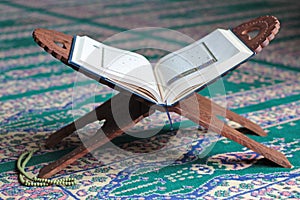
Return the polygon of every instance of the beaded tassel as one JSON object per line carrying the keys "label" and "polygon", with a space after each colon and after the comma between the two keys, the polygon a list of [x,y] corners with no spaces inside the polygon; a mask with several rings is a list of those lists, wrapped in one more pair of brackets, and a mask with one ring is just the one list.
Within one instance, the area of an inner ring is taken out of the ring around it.
{"label": "beaded tassel", "polygon": [[[17,162],[17,167],[20,173],[19,176],[20,183],[26,186],[31,186],[38,187],[54,185],[67,186],[71,186],[76,184],[76,180],[73,178],[65,178],[57,180],[46,179],[44,178],[30,177],[25,171],[26,164],[28,163],[34,152],[32,151],[28,152],[24,152],[19,158]],[[26,155],[27,155],[26,159],[25,159],[22,164],[22,161]]]}

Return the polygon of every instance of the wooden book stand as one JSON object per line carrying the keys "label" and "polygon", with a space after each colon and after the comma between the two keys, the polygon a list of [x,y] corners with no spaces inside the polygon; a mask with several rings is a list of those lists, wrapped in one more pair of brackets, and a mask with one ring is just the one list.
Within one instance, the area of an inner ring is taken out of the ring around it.
{"label": "wooden book stand", "polygon": [[[82,144],[66,155],[44,167],[40,170],[39,177],[48,178],[55,174],[86,154],[103,145],[114,138],[121,135],[124,131],[133,126],[139,121],[152,113],[153,108],[162,111],[166,111],[162,107],[154,105],[134,95],[132,95],[129,101],[124,106],[124,98],[128,98],[125,93],[121,92],[92,111],[57,131],[50,136],[47,142],[47,146],[52,147],[76,130],[81,128],[88,124],[98,120],[105,120],[105,124],[101,127],[101,131],[106,134],[96,134],[87,141],[84,145]],[[194,122],[244,146],[262,155],[267,159],[283,167],[290,168],[292,167],[286,157],[281,153],[249,138],[243,134],[227,125],[216,117],[226,111],[224,117],[237,123],[261,136],[266,136],[266,133],[259,126],[247,119],[239,115],[216,104],[210,100],[196,93],[191,96],[183,100],[174,106],[168,108],[169,112],[174,112],[186,117]],[[231,30],[252,50],[258,52],[272,40],[277,33],[280,26],[279,22],[275,17],[269,16],[264,16],[242,24]],[[51,54],[56,58],[69,66],[68,59],[73,37],[59,32],[39,28],[33,31],[33,39],[47,52]],[[118,110],[118,118],[125,119],[120,121],[116,122],[113,115],[112,106],[113,101],[114,110]],[[251,38],[249,33],[253,31],[259,31],[255,37]],[[128,120],[128,107],[131,118]]]}

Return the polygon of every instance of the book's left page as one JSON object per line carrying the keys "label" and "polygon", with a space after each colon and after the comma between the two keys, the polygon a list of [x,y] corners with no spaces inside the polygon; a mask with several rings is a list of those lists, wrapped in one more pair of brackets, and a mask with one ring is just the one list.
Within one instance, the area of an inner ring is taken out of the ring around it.
{"label": "book's left page", "polygon": [[132,52],[112,47],[104,44],[85,36],[76,36],[73,41],[71,55],[69,59],[69,63],[78,67],[79,71],[84,69],[85,73],[90,73],[99,78],[109,79],[112,83],[139,95],[155,103],[161,103],[161,99],[151,63],[142,55]]}

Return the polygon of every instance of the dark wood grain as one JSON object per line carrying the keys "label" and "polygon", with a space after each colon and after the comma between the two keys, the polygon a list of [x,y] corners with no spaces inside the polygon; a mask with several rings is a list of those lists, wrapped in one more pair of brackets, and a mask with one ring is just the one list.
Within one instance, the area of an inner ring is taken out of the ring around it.
{"label": "dark wood grain", "polygon": [[[232,29],[232,30],[253,52],[259,53],[262,49],[268,45],[270,41],[274,39],[280,28],[280,23],[278,19],[276,17],[272,16],[263,16],[244,23]],[[257,34],[253,37],[251,37],[251,32],[257,32]]]}
{"label": "dark wood grain", "polygon": [[[200,95],[196,94],[182,101],[177,105],[169,109],[170,110],[188,118],[191,120],[212,131],[220,134],[225,137],[238,143],[262,155],[267,159],[283,167],[291,168],[292,166],[285,156],[285,155],[279,152],[253,140],[234,129],[230,127],[220,120],[209,110],[204,109],[211,106],[211,102],[208,100],[202,100],[205,98]],[[238,116],[242,122],[244,119]],[[245,120],[243,123],[249,124]]]}
{"label": "dark wood grain", "polygon": [[[101,105],[97,107],[96,111],[92,111],[83,117],[72,123],[72,127],[81,128],[87,124],[97,120],[105,120],[103,125],[96,134],[87,140],[82,144],[69,153],[57,160],[42,168],[39,173],[38,177],[48,178],[60,171],[78,159],[82,157],[88,153],[96,149],[122,134],[129,128],[135,125],[137,122],[146,117],[152,112],[149,106],[138,101],[133,97],[130,98],[129,102],[124,101],[124,99],[128,99],[128,96],[125,96],[121,93],[112,98]],[[52,144],[73,132],[73,128],[71,130],[72,132],[67,132],[71,129],[65,127],[49,137],[50,142]],[[116,122],[116,114],[118,115],[118,119]],[[114,113],[117,109],[119,113]],[[123,108],[125,107],[129,108],[128,110]],[[114,109],[111,107],[114,106]]]}
{"label": "dark wood grain", "polygon": [[47,52],[59,60],[66,64],[68,63],[68,59],[70,52],[73,37],[70,35],[65,34],[57,31],[40,28],[38,28],[33,31],[33,37],[36,43],[40,46]]}

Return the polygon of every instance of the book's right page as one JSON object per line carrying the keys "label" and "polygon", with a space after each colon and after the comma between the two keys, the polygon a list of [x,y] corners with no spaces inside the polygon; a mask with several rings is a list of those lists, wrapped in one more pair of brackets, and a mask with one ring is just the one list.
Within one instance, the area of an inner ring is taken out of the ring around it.
{"label": "book's right page", "polygon": [[162,58],[157,64],[154,69],[155,75],[159,83],[163,96],[163,100],[167,102],[167,104],[171,105],[182,99],[194,91],[206,85],[207,84],[246,60],[254,54],[250,49],[229,30],[217,29],[208,35],[184,48],[170,54]]}

